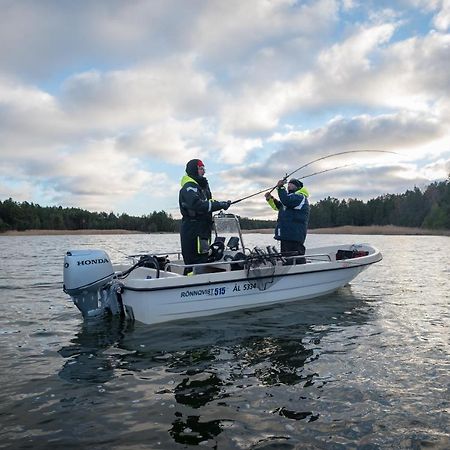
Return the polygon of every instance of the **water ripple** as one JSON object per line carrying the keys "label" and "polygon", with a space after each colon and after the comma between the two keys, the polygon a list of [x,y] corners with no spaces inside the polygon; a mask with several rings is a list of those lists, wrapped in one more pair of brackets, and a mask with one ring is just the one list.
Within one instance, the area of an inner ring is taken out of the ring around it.
{"label": "water ripple", "polygon": [[[334,294],[316,300],[150,327],[113,319],[83,322],[77,310],[61,290],[62,259],[66,250],[83,246],[106,248],[113,259],[122,259],[124,254],[178,246],[178,235],[132,235],[125,236],[69,236],[33,237],[20,241],[3,238],[0,262],[0,349],[2,353],[0,376],[0,419],[2,426],[2,446],[13,448],[146,448],[183,448],[196,445],[209,448],[251,449],[346,448],[449,448],[448,419],[450,384],[448,369],[450,314],[449,299],[448,256],[435,258],[434,249],[450,249],[448,238],[431,237],[349,236],[344,240],[369,241],[383,250],[385,260],[362,274],[351,285]],[[245,235],[248,246],[264,243],[272,244],[271,236]],[[310,245],[333,243],[337,236],[309,236]],[[415,254],[426,255],[427,265],[422,264]]]}

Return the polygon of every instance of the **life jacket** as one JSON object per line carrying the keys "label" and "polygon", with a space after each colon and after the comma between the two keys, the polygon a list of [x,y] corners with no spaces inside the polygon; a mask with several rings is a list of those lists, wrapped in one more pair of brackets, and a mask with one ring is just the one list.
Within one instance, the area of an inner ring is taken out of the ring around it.
{"label": "life jacket", "polygon": [[[278,211],[278,218],[274,238],[280,240],[287,240],[298,241],[303,243],[306,237],[310,208],[308,198],[310,193],[304,187],[288,194],[283,187],[282,194],[279,190],[279,195],[285,202],[272,198],[267,201],[273,209]],[[294,206],[288,204],[288,200],[292,199],[293,194],[298,197],[299,203]]]}
{"label": "life jacket", "polygon": [[181,180],[181,187],[179,195],[179,205],[182,216],[187,219],[202,219],[211,220],[211,198],[212,196],[208,184],[206,187],[202,188],[197,181],[185,173]]}

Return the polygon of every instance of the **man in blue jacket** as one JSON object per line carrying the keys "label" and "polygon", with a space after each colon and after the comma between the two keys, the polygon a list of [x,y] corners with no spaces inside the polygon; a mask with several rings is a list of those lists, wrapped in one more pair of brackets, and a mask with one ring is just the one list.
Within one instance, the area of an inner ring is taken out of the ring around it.
{"label": "man in blue jacket", "polygon": [[205,169],[203,162],[198,159],[191,159],[186,166],[186,172],[181,181],[181,188],[179,194],[179,205],[182,216],[180,234],[183,259],[186,265],[204,263],[208,261],[208,252],[211,242],[211,235],[213,223],[212,217],[212,213],[221,209],[227,210],[230,206],[230,202],[221,202],[212,200],[212,195],[209,187],[208,180],[204,177]]}
{"label": "man in blue jacket", "polygon": [[[269,193],[264,194],[269,205],[278,212],[278,218],[274,238],[280,241],[281,247],[281,251],[284,256],[305,255],[305,248],[304,244],[306,237],[309,218],[310,208],[308,200],[309,194],[301,181],[297,179],[290,179],[287,190],[284,188],[285,180],[279,180],[277,186],[278,200]],[[296,258],[295,263],[306,263],[304,258]],[[294,264],[294,258],[287,259],[287,264]]]}

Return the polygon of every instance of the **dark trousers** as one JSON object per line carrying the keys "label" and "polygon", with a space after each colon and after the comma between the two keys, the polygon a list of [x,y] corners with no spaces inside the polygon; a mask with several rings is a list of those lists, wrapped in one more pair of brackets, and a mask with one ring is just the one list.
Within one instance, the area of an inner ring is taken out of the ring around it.
{"label": "dark trousers", "polygon": [[[182,220],[180,232],[182,254],[185,265],[204,263],[208,262],[208,252],[211,236],[211,224],[209,221],[191,220]],[[189,267],[186,271],[190,271]]]}
{"label": "dark trousers", "polygon": [[[304,255],[306,250],[304,244],[298,241],[281,240],[281,252],[285,257],[292,256],[300,255]],[[287,259],[285,265],[301,264],[305,264],[306,262],[305,258],[301,257],[302,258],[295,258]]]}

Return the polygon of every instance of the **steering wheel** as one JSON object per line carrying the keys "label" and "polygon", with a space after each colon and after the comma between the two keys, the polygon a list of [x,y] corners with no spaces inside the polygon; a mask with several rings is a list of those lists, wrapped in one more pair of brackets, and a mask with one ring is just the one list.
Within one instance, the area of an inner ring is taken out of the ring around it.
{"label": "steering wheel", "polygon": [[218,261],[222,258],[224,253],[225,247],[224,243],[220,241],[215,241],[210,247],[210,251],[209,262]]}

